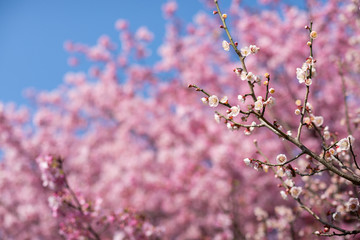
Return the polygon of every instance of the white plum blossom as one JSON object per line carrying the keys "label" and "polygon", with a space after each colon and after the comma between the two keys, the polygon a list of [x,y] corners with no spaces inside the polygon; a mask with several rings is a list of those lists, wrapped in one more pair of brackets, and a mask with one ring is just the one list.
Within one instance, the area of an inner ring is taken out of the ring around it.
{"label": "white plum blossom", "polygon": [[244,71],[242,71],[240,76],[241,78],[241,80],[246,81],[244,80],[251,81],[259,82],[261,80],[259,80],[260,78],[251,72],[248,72],[248,73]]}
{"label": "white plum blossom", "polygon": [[255,74],[254,81],[260,85],[261,84],[261,80],[260,76],[256,75]]}
{"label": "white plum blossom", "polygon": [[248,72],[242,71],[240,75],[241,80],[245,81],[245,80],[249,81],[253,81],[259,84],[260,82],[261,84],[261,80],[260,76],[253,74],[255,73],[250,72],[246,73]]}
{"label": "white plum blossom", "polygon": [[282,190],[281,192],[280,190],[280,194],[283,199],[286,200],[288,199],[288,197],[285,191]]}
{"label": "white plum blossom", "polygon": [[254,104],[254,109],[256,110],[260,110],[258,111],[262,110],[263,106],[264,105],[263,100],[261,96],[259,96],[258,95],[257,100]]}
{"label": "white plum blossom", "polygon": [[250,45],[249,47],[252,54],[255,54],[261,49],[255,45]]}
{"label": "white plum blossom", "polygon": [[275,105],[275,98],[271,96],[263,103],[266,105],[272,106]]}
{"label": "white plum blossom", "polygon": [[329,152],[331,155],[335,155],[336,152],[334,148],[330,148],[329,151]]}
{"label": "white plum blossom", "polygon": [[305,78],[305,85],[310,86],[312,83],[312,79],[311,78],[307,78],[306,80]]}
{"label": "white plum blossom", "polygon": [[330,139],[331,135],[329,131],[328,132],[328,127],[325,127],[323,135],[325,140],[326,140]]}
{"label": "white plum blossom", "polygon": [[226,104],[228,102],[228,98],[229,97],[225,96],[221,98],[220,103]]}
{"label": "white plum blossom", "polygon": [[243,56],[245,57],[251,54],[255,54],[261,49],[255,45],[249,45],[251,46],[247,46],[240,49],[242,50],[240,50],[242,55]]}
{"label": "white plum blossom", "polygon": [[261,100],[257,100],[254,104],[254,109],[256,110],[260,110],[258,111],[262,110],[263,106],[263,101]]}
{"label": "white plum blossom", "polygon": [[257,76],[251,72],[248,72],[247,76],[246,74],[246,80],[251,81],[256,81],[256,78]]}
{"label": "white plum blossom", "polygon": [[235,106],[232,106],[230,109],[230,113],[228,114],[229,118],[230,116],[235,117],[239,114],[240,110],[240,109],[239,105]]}
{"label": "white plum blossom", "polygon": [[358,198],[350,198],[348,202],[345,205],[345,210],[348,212],[356,212],[359,208],[359,202]]}
{"label": "white plum blossom", "polygon": [[215,95],[210,96],[208,99],[210,108],[211,107],[217,107],[219,103],[219,100],[217,96]]}
{"label": "white plum blossom", "polygon": [[289,187],[293,187],[294,185],[294,181],[290,179],[287,179],[283,182]]}
{"label": "white plum blossom", "polygon": [[312,121],[316,127],[320,127],[323,123],[324,120],[322,116],[317,116],[315,117],[314,117],[313,121]]}
{"label": "white plum blossom", "polygon": [[245,48],[241,48],[241,51],[240,49],[242,56],[246,56],[245,57],[251,54],[251,51],[249,47],[243,47]]}
{"label": "white plum blossom", "polygon": [[278,156],[277,154],[276,160],[278,164],[282,164],[286,162],[287,160],[287,158],[285,154],[279,154]]}
{"label": "white plum blossom", "polygon": [[290,192],[291,196],[297,199],[301,193],[302,191],[302,187],[292,187],[290,190]]}
{"label": "white plum blossom", "polygon": [[303,122],[308,125],[312,122],[311,121],[310,117],[304,117]]}
{"label": "white plum blossom", "polygon": [[309,110],[312,110],[313,108],[312,104],[309,102],[308,103],[307,101],[306,106]]}
{"label": "white plum blossom", "polygon": [[219,115],[215,113],[214,116],[215,121],[218,123],[220,123],[220,116]]}
{"label": "white plum blossom", "polygon": [[283,177],[285,173],[284,174],[284,169],[281,167],[280,166],[277,170],[276,175],[278,177]]}
{"label": "white plum blossom", "polygon": [[306,75],[306,71],[304,71],[300,68],[297,68],[296,71],[297,78],[299,81],[299,83],[304,83],[307,76]]}
{"label": "white plum blossom", "polygon": [[[301,68],[297,68],[296,71],[297,78],[299,81],[299,83],[304,83],[308,86],[311,85],[312,81],[311,77],[315,76],[316,75],[315,62],[310,56],[303,64]],[[310,75],[310,68],[311,70],[311,76]]]}
{"label": "white plum blossom", "polygon": [[201,100],[204,104],[207,104],[208,102],[208,98],[204,97],[202,97]]}
{"label": "white plum blossom", "polygon": [[245,96],[241,95],[238,95],[238,100],[243,103],[245,103]]}
{"label": "white plum blossom", "polygon": [[247,72],[243,71],[242,71],[240,75],[241,80],[245,81],[246,79],[247,81]]}
{"label": "white plum blossom", "polygon": [[243,160],[246,165],[250,165],[251,161],[249,158],[246,158]]}
{"label": "white plum blossom", "polygon": [[309,59],[308,57],[304,63],[303,62],[302,69],[305,71],[310,70],[308,69],[312,68],[312,76],[315,76],[316,71],[315,68],[315,62],[313,58],[311,57],[309,57]]}
{"label": "white plum blossom", "polygon": [[223,40],[222,45],[222,46],[225,51],[229,51],[230,49],[230,44],[225,40]]}
{"label": "white plum blossom", "polygon": [[344,150],[345,151],[349,150],[350,148],[350,143],[348,138],[344,138],[340,140],[336,145],[338,146],[338,150],[339,152]]}

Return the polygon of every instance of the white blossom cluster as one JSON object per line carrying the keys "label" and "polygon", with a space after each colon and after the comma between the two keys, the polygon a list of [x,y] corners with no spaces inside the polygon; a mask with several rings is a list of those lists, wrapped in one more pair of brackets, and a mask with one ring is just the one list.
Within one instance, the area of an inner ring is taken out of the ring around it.
{"label": "white blossom cluster", "polygon": [[[299,83],[304,83],[308,86],[310,86],[312,83],[312,79],[310,79],[316,75],[315,60],[311,57],[309,57],[303,64],[301,68],[297,68],[296,71],[297,78],[299,81]],[[311,71],[311,75],[310,73]]]}
{"label": "white blossom cluster", "polygon": [[[246,57],[251,54],[255,54],[261,49],[255,45],[251,45],[249,46],[248,46],[241,48],[240,53],[241,51],[242,56]],[[230,49],[230,43],[225,40],[222,41],[222,46],[225,51],[229,51]]]}

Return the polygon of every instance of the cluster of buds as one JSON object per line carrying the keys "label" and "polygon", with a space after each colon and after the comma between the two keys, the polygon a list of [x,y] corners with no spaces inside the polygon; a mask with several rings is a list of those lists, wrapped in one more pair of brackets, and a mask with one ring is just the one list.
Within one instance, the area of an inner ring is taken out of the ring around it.
{"label": "cluster of buds", "polygon": [[330,227],[328,226],[324,226],[323,230],[319,231],[315,231],[314,234],[318,236],[320,236],[320,235],[328,233],[330,231]]}
{"label": "cluster of buds", "polygon": [[312,114],[311,113],[309,117],[304,117],[304,122],[308,127],[312,127],[311,123],[317,127],[321,127],[324,121],[323,117],[321,116],[315,116]]}
{"label": "cluster of buds", "polygon": [[243,160],[246,165],[253,168],[257,171],[262,170],[265,172],[268,172],[269,166],[266,165],[261,163],[262,162],[253,159],[247,158],[246,158]]}
{"label": "cluster of buds", "polygon": [[258,111],[261,111],[265,105],[270,105],[270,106],[275,104],[275,98],[271,96],[265,101],[262,96],[258,96],[257,99],[258,100],[254,102],[254,109]]}
{"label": "cluster of buds", "polygon": [[[313,127],[313,125],[317,127],[321,127],[323,125],[324,119],[322,116],[316,116],[312,114],[312,106],[308,101],[306,104],[305,111],[310,114],[309,115],[303,119],[303,123],[309,128]],[[295,114],[298,115],[300,115],[303,108],[301,101],[299,99],[295,101],[295,103],[297,107],[295,110]]]}
{"label": "cluster of buds", "polygon": [[260,76],[253,74],[255,73],[250,72],[246,72],[244,71],[240,68],[237,68],[233,70],[235,72],[237,76],[239,76],[242,81],[248,81],[254,83],[261,83],[261,79]]}
{"label": "cluster of buds", "polygon": [[[351,151],[351,146],[353,143],[355,139],[352,135],[349,135],[349,136],[338,141],[334,146],[334,147],[329,148],[324,154],[325,159],[330,162],[330,161],[335,160],[338,162],[339,162],[338,158],[339,156],[346,157],[348,156],[350,149]],[[325,127],[324,133],[324,139],[328,140],[327,139],[330,138],[330,134],[328,131],[328,127]],[[341,162],[339,163],[342,165],[343,165]],[[325,137],[326,135],[328,137],[326,138]]]}
{"label": "cluster of buds", "polygon": [[218,97],[215,95],[213,95],[209,97],[205,97],[201,98],[201,101],[205,104],[209,104],[210,107],[217,107],[219,103],[220,102]]}

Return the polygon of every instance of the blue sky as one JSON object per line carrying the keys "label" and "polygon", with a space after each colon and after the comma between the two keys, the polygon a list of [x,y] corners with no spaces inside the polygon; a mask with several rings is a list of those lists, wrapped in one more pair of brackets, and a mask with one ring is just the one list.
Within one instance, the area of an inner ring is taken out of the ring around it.
{"label": "blue sky", "polygon": [[[165,22],[161,10],[162,5],[167,0],[133,0],[129,1],[111,0],[102,1],[98,0],[30,0],[0,0],[0,102],[15,102],[22,105],[28,101],[23,97],[24,90],[31,87],[40,90],[52,90],[62,83],[64,74],[71,69],[67,64],[68,55],[63,48],[63,43],[67,40],[94,45],[100,35],[107,34],[115,41],[118,35],[114,27],[115,21],[120,18],[129,20],[132,30],[145,25],[156,35],[153,45],[153,53],[156,53],[156,49],[162,41],[164,34]],[[192,21],[192,17],[198,12],[205,9],[199,0],[178,0],[179,9],[177,14],[186,22]]]}
{"label": "blue sky", "polygon": [[[155,34],[154,48],[161,43],[164,33],[165,21],[161,11],[161,7],[165,0],[158,1],[138,0],[127,1],[111,0],[104,1],[96,0],[92,1],[86,0],[63,0],[59,1],[43,0],[0,0],[0,9],[0,101],[12,101],[22,104],[27,102],[22,96],[24,89],[31,87],[39,90],[44,89],[50,90],[61,84],[64,74],[71,69],[67,64],[68,55],[63,48],[64,41],[69,40],[90,44],[94,44],[100,35],[107,34],[115,41],[118,35],[114,27],[115,21],[120,18],[129,20],[132,30],[145,25]],[[187,21],[191,21],[193,15],[203,8],[199,1],[191,0],[179,5],[179,15]]]}

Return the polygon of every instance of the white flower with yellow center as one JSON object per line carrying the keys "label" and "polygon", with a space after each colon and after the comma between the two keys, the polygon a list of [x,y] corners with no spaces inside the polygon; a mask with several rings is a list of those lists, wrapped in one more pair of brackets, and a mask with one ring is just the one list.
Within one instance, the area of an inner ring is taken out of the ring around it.
{"label": "white flower with yellow center", "polygon": [[219,100],[217,96],[215,95],[213,95],[208,98],[209,106],[212,107],[217,107],[219,103]]}

